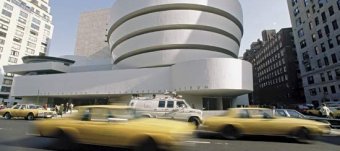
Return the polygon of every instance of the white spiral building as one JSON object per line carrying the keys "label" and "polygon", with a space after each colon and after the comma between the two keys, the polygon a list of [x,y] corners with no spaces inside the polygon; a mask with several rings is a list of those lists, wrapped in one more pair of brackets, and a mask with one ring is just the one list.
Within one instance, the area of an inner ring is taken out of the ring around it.
{"label": "white spiral building", "polygon": [[115,64],[136,67],[147,67],[172,65],[178,62],[193,60],[212,58],[237,58],[239,50],[241,38],[243,33],[241,6],[237,0],[230,0],[226,1],[216,0],[141,0],[137,2],[133,0],[123,0],[117,2],[112,8],[109,24],[108,37],[113,59],[115,59]]}
{"label": "white spiral building", "polygon": [[[215,110],[238,105],[243,105],[249,103],[240,101],[237,97],[253,91],[252,74],[252,67],[250,63],[237,58],[243,32],[242,17],[242,11],[240,3],[236,0],[125,0],[117,0],[110,10],[102,10],[96,13],[85,13],[98,20],[91,26],[92,19],[85,17],[83,24],[88,23],[87,28],[82,28],[78,37],[77,46],[85,45],[101,48],[105,47],[109,49],[93,50],[97,59],[81,59],[77,57],[65,57],[69,59],[47,58],[26,58],[26,64],[14,66],[9,66],[5,69],[9,72],[24,75],[16,78],[12,94],[17,97],[21,97],[25,100],[33,100],[38,97],[42,100],[50,100],[54,98],[77,99],[86,97],[99,99],[104,96],[109,98],[111,102],[120,102],[129,101],[132,94],[146,95],[163,93],[167,91],[175,91],[183,96],[189,103],[197,108],[203,108]],[[103,29],[95,29],[107,24],[107,30],[106,39],[109,45],[98,46],[101,39],[93,36],[101,33]],[[102,14],[107,14],[107,18],[102,25],[97,18],[103,18]],[[88,37],[86,42],[82,43],[83,37]],[[77,49],[77,54],[81,54],[81,49]],[[85,50],[87,55],[92,50]],[[101,16],[96,18],[96,14],[100,14]]]}

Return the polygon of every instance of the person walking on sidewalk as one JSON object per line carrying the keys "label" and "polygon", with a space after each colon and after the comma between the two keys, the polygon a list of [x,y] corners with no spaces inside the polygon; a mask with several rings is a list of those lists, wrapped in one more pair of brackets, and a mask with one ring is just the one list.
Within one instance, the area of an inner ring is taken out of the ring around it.
{"label": "person walking on sidewalk", "polygon": [[61,115],[61,118],[63,113],[65,108],[64,109],[64,104],[61,104],[60,107],[59,111],[59,115]]}
{"label": "person walking on sidewalk", "polygon": [[70,112],[72,115],[73,105],[74,107],[73,103],[70,103],[69,107],[70,111]]}
{"label": "person walking on sidewalk", "polygon": [[331,110],[327,107],[325,103],[323,103],[321,109],[320,107],[320,111],[323,117],[330,118],[331,116],[330,117]]}

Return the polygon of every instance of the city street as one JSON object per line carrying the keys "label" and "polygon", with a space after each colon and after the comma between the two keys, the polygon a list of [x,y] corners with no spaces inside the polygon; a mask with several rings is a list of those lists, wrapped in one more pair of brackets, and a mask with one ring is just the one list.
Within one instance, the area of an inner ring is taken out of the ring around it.
{"label": "city street", "polygon": [[[196,150],[205,151],[220,151],[224,150],[233,151],[288,151],[292,151],[296,150],[303,151],[340,151],[340,141],[339,130],[334,130],[331,135],[318,138],[313,143],[309,144],[298,143],[294,140],[280,137],[246,137],[239,140],[225,140],[215,136],[207,134],[201,134],[199,138],[194,138],[184,141],[185,146],[180,149],[186,151],[198,151]],[[37,133],[34,130],[32,121],[28,121],[21,119],[8,120],[0,119],[0,151],[10,151],[14,150],[23,151],[55,150],[54,146],[55,139],[39,137]],[[110,148],[104,148],[95,146],[83,145],[78,145],[76,150],[113,150]],[[122,149],[112,149],[114,150],[120,150]]]}

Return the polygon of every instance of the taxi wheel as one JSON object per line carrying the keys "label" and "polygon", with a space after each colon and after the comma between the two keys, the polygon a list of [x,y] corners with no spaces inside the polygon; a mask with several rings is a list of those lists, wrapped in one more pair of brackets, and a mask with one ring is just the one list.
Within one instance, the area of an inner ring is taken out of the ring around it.
{"label": "taxi wheel", "polygon": [[27,120],[34,120],[34,115],[31,113],[29,113],[26,117]]}
{"label": "taxi wheel", "polygon": [[75,143],[73,138],[69,135],[61,130],[60,130],[53,136],[57,139],[56,140],[53,144],[50,145],[51,149],[56,150],[77,150],[77,144]]}
{"label": "taxi wheel", "polygon": [[196,126],[196,129],[200,124],[200,122],[198,118],[196,117],[192,117],[189,119],[189,123],[190,122]]}
{"label": "taxi wheel", "polygon": [[7,112],[8,113],[5,113],[4,117],[6,117],[4,118],[8,120],[12,118],[11,114]]}
{"label": "taxi wheel", "polygon": [[224,127],[221,131],[222,136],[227,139],[232,140],[238,139],[240,137],[240,133],[235,127],[231,125],[228,125]]}
{"label": "taxi wheel", "polygon": [[157,151],[159,150],[158,147],[157,143],[151,138],[148,138],[141,141],[141,142],[137,144],[136,149],[135,147],[134,151]]}
{"label": "taxi wheel", "polygon": [[298,142],[307,143],[311,143],[310,141],[313,139],[308,130],[309,129],[303,128],[301,128],[297,130],[295,134],[296,139]]}

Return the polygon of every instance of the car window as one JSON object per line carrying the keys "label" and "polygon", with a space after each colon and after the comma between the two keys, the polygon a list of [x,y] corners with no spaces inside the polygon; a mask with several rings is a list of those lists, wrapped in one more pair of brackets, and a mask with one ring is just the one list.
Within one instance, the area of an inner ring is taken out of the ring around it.
{"label": "car window", "polygon": [[297,118],[302,118],[302,116],[299,112],[292,110],[287,110],[287,111],[290,115],[290,117]]}
{"label": "car window", "polygon": [[278,116],[287,117],[286,112],[285,114],[284,110],[275,110],[275,112],[276,114],[274,115]]}
{"label": "car window", "polygon": [[164,108],[165,106],[165,101],[159,101],[158,107],[160,108]]}
{"label": "car window", "polygon": [[186,103],[185,105],[184,101],[177,101],[176,106],[176,107],[187,108]]}
{"label": "car window", "polygon": [[174,101],[167,101],[167,108],[173,108],[174,106]]}
{"label": "car window", "polygon": [[19,109],[20,105],[16,105],[12,108],[15,109]]}
{"label": "car window", "polygon": [[21,105],[20,109],[26,109],[26,105]]}
{"label": "car window", "polygon": [[250,109],[249,108],[248,113],[251,118],[270,118],[274,117],[271,115],[273,114],[271,110],[267,109]]}
{"label": "car window", "polygon": [[239,117],[242,118],[249,118],[249,114],[248,114],[247,110],[240,110],[239,113]]}

